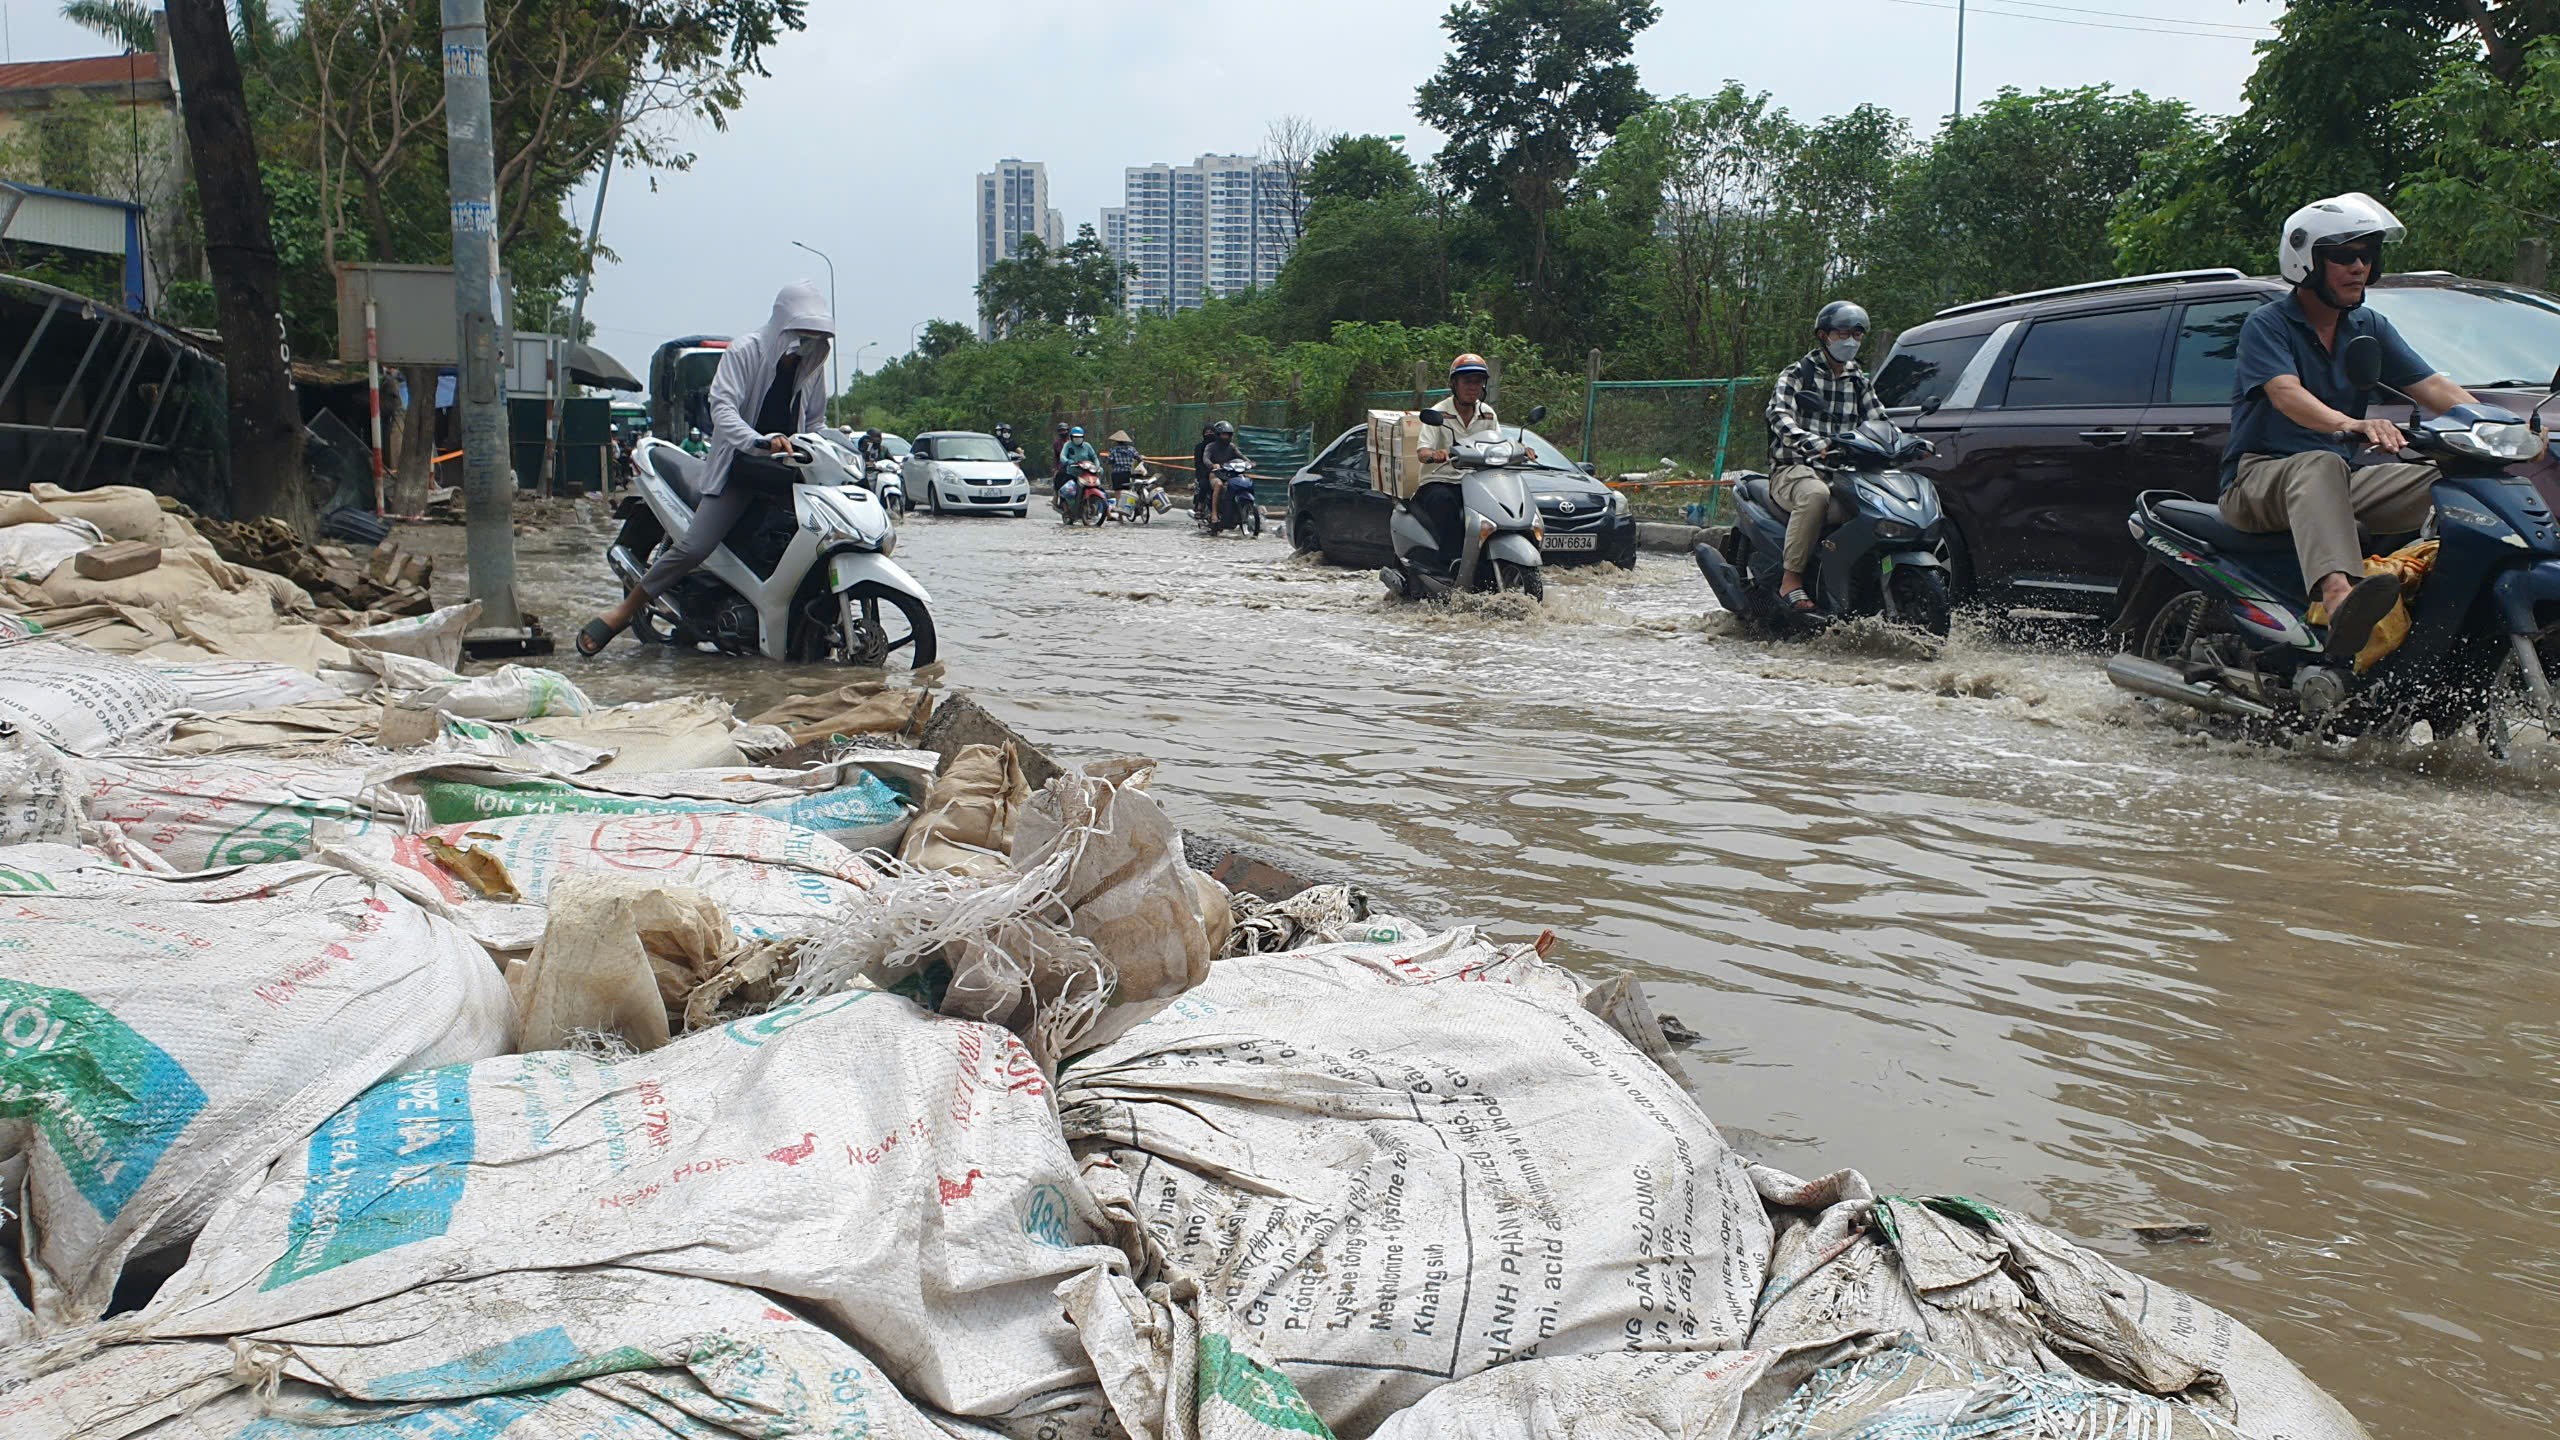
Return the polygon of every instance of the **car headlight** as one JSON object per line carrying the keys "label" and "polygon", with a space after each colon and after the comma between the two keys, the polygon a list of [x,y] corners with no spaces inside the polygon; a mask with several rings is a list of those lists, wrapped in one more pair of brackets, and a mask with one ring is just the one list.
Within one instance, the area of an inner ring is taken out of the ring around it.
{"label": "car headlight", "polygon": [[1625,494],[1619,491],[1613,490],[1608,492],[1607,511],[1611,516],[1623,516],[1629,513],[1631,506]]}

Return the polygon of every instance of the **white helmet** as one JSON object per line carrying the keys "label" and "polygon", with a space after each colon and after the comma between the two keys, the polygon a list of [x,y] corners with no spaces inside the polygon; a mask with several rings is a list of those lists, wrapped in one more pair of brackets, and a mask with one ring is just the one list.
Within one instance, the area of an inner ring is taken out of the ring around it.
{"label": "white helmet", "polygon": [[[2316,250],[2371,237],[2389,245],[2405,238],[2406,229],[2394,214],[2379,202],[2360,192],[2350,192],[2314,202],[2294,212],[2285,220],[2279,246],[2280,272],[2287,281],[2298,285],[2314,279]],[[2375,264],[2371,279],[2381,279],[2381,265]]]}

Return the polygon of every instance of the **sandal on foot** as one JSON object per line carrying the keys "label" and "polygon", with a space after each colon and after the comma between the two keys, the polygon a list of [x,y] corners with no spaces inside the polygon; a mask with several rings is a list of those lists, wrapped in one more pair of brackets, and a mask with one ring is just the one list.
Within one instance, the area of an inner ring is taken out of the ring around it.
{"label": "sandal on foot", "polygon": [[574,640],[576,650],[584,658],[593,659],[622,632],[623,627],[616,626],[599,616],[581,628]]}
{"label": "sandal on foot", "polygon": [[1819,607],[1806,590],[1800,586],[1783,592],[1779,598],[1781,604],[1800,614],[1812,614],[1818,612]]}
{"label": "sandal on foot", "polygon": [[2389,613],[2400,597],[2403,582],[2397,574],[2366,575],[2327,618],[2326,654],[2334,658],[2352,657],[2363,649],[2377,624]]}

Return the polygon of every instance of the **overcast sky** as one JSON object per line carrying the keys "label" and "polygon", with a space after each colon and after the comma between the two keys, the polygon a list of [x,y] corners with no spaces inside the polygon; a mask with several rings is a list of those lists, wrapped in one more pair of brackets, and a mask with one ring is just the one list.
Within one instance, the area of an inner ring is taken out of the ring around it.
{"label": "overcast sky", "polygon": [[[691,173],[616,176],[602,234],[620,260],[600,270],[589,312],[602,346],[642,373],[656,343],[681,333],[738,331],[761,322],[779,285],[802,277],[826,286],[826,267],[789,244],[800,239],[833,257],[844,363],[902,352],[922,320],[974,316],[974,176],[1005,156],[1044,161],[1069,233],[1120,200],[1123,166],[1258,150],[1269,120],[1296,112],[1333,131],[1403,134],[1418,161],[1438,146],[1412,114],[1415,87],[1440,64],[1442,0],[810,0],[808,29],[784,40],[727,131],[697,134]],[[1638,42],[1642,82],[1656,94],[1705,93],[1735,79],[1809,119],[1879,102],[1931,129],[1953,102],[1956,12],[1951,0],[1662,0],[1663,19]],[[2109,83],[2229,113],[2280,3],[2254,0],[1971,0],[1966,26],[1965,93],[1969,105],[2008,85],[2028,89]],[[97,53],[104,47],[60,18],[58,0],[3,0],[15,60]]]}

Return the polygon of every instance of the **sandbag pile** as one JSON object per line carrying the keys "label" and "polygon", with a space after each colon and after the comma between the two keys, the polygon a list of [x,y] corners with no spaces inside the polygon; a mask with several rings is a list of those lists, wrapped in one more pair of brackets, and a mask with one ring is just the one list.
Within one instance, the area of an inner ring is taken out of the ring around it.
{"label": "sandbag pile", "polygon": [[[936,709],[930,693],[861,685],[788,703],[748,724],[703,696],[605,707],[553,671],[457,672],[471,609],[231,628],[140,600],[83,598],[0,625],[0,1267],[0,1434],[102,1440],[815,1435],[1287,1440],[1323,1435],[1411,1440],[1921,1440],[1938,1437],[2362,1440],[2357,1424],[2246,1326],[1991,1204],[1881,1194],[1851,1170],[1806,1180],[1750,1163],[1709,1119],[1634,981],[1591,981],[1471,928],[1430,932],[1343,884],[1245,900],[1194,868],[1142,761],[1062,771],[962,699],[939,708],[948,753],[906,748]],[[146,530],[196,556],[162,513],[107,500],[15,500],[22,568],[72,538]]]}

